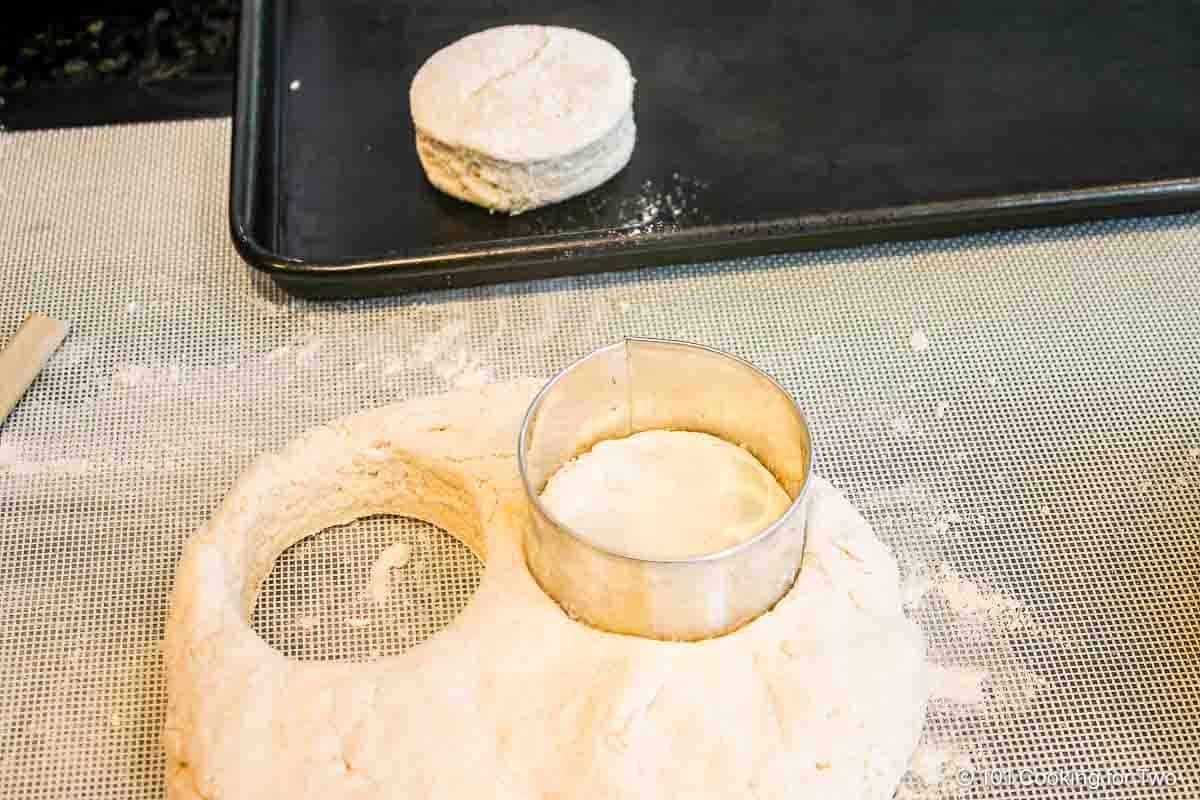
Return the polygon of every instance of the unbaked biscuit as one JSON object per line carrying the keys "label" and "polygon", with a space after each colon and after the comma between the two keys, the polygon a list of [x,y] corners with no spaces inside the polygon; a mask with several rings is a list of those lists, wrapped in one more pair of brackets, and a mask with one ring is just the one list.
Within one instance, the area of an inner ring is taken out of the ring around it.
{"label": "unbaked biscuit", "polygon": [[634,81],[628,61],[614,45],[587,33],[562,27],[504,26],[469,35],[432,55],[419,70],[410,88],[410,106],[415,129],[418,156],[431,183],[448,194],[486,208],[516,214],[586,192],[611,178],[629,162],[636,136],[632,107]]}

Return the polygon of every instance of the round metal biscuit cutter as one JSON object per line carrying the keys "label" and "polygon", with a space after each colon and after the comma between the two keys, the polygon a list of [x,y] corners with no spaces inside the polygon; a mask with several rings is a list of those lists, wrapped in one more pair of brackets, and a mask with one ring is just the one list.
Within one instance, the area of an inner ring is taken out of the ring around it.
{"label": "round metal biscuit cutter", "polygon": [[[700,345],[670,340],[630,338],[583,357],[560,372],[536,395],[523,421],[518,444],[519,467],[534,517],[525,539],[526,562],[539,585],[570,615],[605,631],[665,640],[700,640],[735,630],[771,608],[793,585],[803,557],[807,517],[806,490],[811,475],[812,443],[806,419],[789,394],[772,378],[743,359]],[[744,447],[771,471],[793,501],[785,512],[755,537],[715,553],[675,560],[654,560],[610,549],[555,519],[541,503],[540,494],[551,475],[566,462],[590,449],[596,442],[656,429],[703,431]]]}

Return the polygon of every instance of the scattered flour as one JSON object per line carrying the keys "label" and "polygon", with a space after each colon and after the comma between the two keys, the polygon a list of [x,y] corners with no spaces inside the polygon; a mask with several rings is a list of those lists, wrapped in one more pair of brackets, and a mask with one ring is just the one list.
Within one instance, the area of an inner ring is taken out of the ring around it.
{"label": "scattered flour", "polygon": [[399,355],[391,355],[384,359],[382,373],[387,377],[400,374],[404,371],[404,360]]}
{"label": "scattered flour", "polygon": [[704,218],[702,192],[710,186],[710,182],[694,179],[675,172],[665,184],[650,180],[643,181],[639,195],[621,200],[618,209],[621,225],[627,226],[626,235],[634,235],[659,230],[687,219],[699,220]]}
{"label": "scattered flour", "polygon": [[151,371],[149,368],[135,365],[124,365],[116,368],[113,373],[112,381],[115,386],[126,388],[135,387],[141,385]]}
{"label": "scattered flour", "polygon": [[455,345],[460,337],[468,331],[468,324],[462,320],[451,320],[435,333],[416,345],[412,351],[423,364],[434,364],[444,353]]}
{"label": "scattered flour", "polygon": [[22,463],[22,450],[17,444],[9,442],[0,442],[0,473],[13,468]]}
{"label": "scattered flour", "polygon": [[250,305],[264,314],[270,316],[284,316],[288,314],[290,310],[290,306],[289,301],[285,299],[280,303],[274,302],[261,296],[256,293],[246,293],[242,299]]}
{"label": "scattered flour", "polygon": [[368,589],[368,593],[375,604],[380,605],[386,603],[391,594],[391,569],[405,566],[409,561],[411,554],[411,548],[403,542],[398,542],[385,549],[376,560],[371,568]]}
{"label": "scattered flour", "polygon": [[314,363],[317,354],[323,346],[321,339],[314,337],[300,346],[296,353],[296,362],[298,366],[305,367],[310,366]]}
{"label": "scattered flour", "polygon": [[491,370],[481,366],[477,358],[468,352],[465,347],[458,347],[443,360],[433,365],[433,370],[438,377],[457,388],[469,388],[486,384],[492,380]]}
{"label": "scattered flour", "polygon": [[985,698],[982,686],[990,674],[985,670],[964,666],[936,665],[931,665],[931,674],[932,696],[937,699],[965,705],[981,704]]}
{"label": "scattered flour", "polygon": [[274,362],[284,360],[291,354],[292,348],[290,345],[282,345],[267,353],[264,359],[268,362]]}
{"label": "scattered flour", "polygon": [[[96,470],[96,464],[87,459],[73,457],[59,458],[45,458],[39,459],[32,457],[16,445],[0,445],[0,474],[13,477],[24,476],[80,476]],[[31,448],[28,452],[37,452]]]}
{"label": "scattered flour", "polygon": [[404,371],[405,365],[404,359],[398,356],[390,356],[384,360],[381,372],[385,376],[392,376],[400,374]]}
{"label": "scattered flour", "polygon": [[938,580],[933,587],[957,614],[984,619],[1006,629],[1013,631],[1032,627],[1035,623],[1020,601],[1009,598],[1000,593],[981,589],[978,584],[955,573],[949,565],[942,561],[937,570]]}
{"label": "scattered flour", "polygon": [[484,365],[479,355],[470,350],[461,340],[469,330],[465,320],[452,320],[432,335],[416,345],[412,350],[418,362],[431,368],[435,375],[452,387],[459,388],[469,388],[478,386],[494,381],[493,371]]}
{"label": "scattered flour", "polygon": [[179,365],[172,365],[155,367],[136,365],[119,365],[112,374],[112,384],[117,387],[122,388],[156,387],[177,385],[182,381],[183,371]]}
{"label": "scattered flour", "polygon": [[968,768],[973,764],[968,754],[951,747],[941,746],[921,745],[914,753],[910,763],[910,768],[926,785],[935,786],[948,779],[953,779],[959,769]]}
{"label": "scattered flour", "polygon": [[919,607],[925,597],[932,589],[932,582],[927,573],[914,573],[901,584],[902,605],[906,608],[914,608]]}
{"label": "scattered flour", "polygon": [[909,761],[909,772],[904,782],[898,787],[894,800],[938,800],[961,797],[964,788],[958,780],[960,774],[974,771],[974,761],[969,753],[948,743],[938,743],[923,741],[918,747]]}
{"label": "scattered flour", "polygon": [[51,365],[55,368],[80,367],[92,367],[102,356],[94,345],[86,339],[67,339],[55,355]]}
{"label": "scattered flour", "polygon": [[[940,598],[952,614],[965,621],[985,623],[996,632],[1019,633],[1047,633],[1021,601],[1009,597],[1000,592],[983,588],[976,582],[962,576],[945,560],[931,563],[918,562],[910,566],[908,574],[902,584],[902,593],[905,606],[913,610],[921,609],[933,597]],[[936,536],[942,522],[932,526],[931,531]]]}
{"label": "scattered flour", "polygon": [[973,562],[963,560],[963,545],[975,540],[979,529],[990,524],[987,517],[963,514],[922,484],[906,484],[868,492],[853,499],[883,540],[893,549],[901,568],[901,598],[906,612],[926,633],[931,674],[931,701],[921,743],[896,794],[897,800],[945,800],[962,796],[958,774],[988,760],[994,724],[1010,725],[1027,713],[1035,699],[1053,686],[1027,662],[1023,654],[1031,637],[1069,644],[1071,638],[1042,624],[1024,603],[959,572]]}

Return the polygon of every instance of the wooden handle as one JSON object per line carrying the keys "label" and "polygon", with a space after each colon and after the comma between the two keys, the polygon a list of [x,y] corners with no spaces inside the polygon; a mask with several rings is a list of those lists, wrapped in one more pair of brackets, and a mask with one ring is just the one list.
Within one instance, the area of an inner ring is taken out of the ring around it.
{"label": "wooden handle", "polygon": [[33,312],[26,319],[0,354],[0,423],[1,425],[67,335],[68,326],[64,323]]}

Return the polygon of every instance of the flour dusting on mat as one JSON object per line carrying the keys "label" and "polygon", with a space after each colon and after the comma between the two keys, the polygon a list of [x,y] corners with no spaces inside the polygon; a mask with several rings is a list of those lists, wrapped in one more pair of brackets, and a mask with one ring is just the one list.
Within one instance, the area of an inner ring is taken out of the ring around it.
{"label": "flour dusting on mat", "polygon": [[1015,633],[1027,630],[1034,630],[1040,627],[1023,603],[996,591],[983,588],[975,581],[965,578],[959,574],[946,562],[942,561],[929,567],[933,578],[933,591],[947,603],[955,614],[961,617],[985,621],[999,630]]}
{"label": "flour dusting on mat", "polygon": [[384,550],[371,567],[368,593],[375,604],[381,605],[387,602],[391,594],[391,569],[405,566],[408,562],[411,554],[410,546],[403,542],[397,542]]}
{"label": "flour dusting on mat", "polygon": [[969,667],[934,664],[931,670],[932,697],[936,700],[944,700],[965,705],[980,704],[985,698],[983,691],[983,683],[989,674],[986,670]]}
{"label": "flour dusting on mat", "polygon": [[457,319],[447,323],[435,333],[414,346],[413,352],[419,363],[428,366],[440,380],[455,388],[470,388],[480,386],[494,381],[494,373],[470,347],[464,340],[469,328],[465,320]]}
{"label": "flour dusting on mat", "polygon": [[969,751],[947,742],[922,741],[909,761],[909,772],[897,790],[894,800],[948,800],[962,796],[961,776],[974,773],[975,763]]}
{"label": "flour dusting on mat", "polygon": [[[1051,684],[1023,660],[1021,643],[1035,637],[1066,643],[1066,636],[1043,625],[1027,604],[990,585],[956,560],[959,540],[989,525],[987,519],[958,511],[926,486],[913,483],[869,491],[854,500],[882,539],[893,548],[901,568],[901,598],[908,615],[920,624],[927,638],[931,677],[931,701],[920,746],[910,762],[910,770],[897,792],[897,800],[937,800],[959,796],[961,787],[954,779],[961,770],[973,769],[990,757],[986,731],[991,724],[1008,724],[1024,715],[1033,700]],[[942,740],[947,725],[952,725],[956,736],[952,741]]]}
{"label": "flour dusting on mat", "polygon": [[22,461],[22,452],[20,447],[15,442],[5,441],[0,443],[0,473],[18,466]]}

